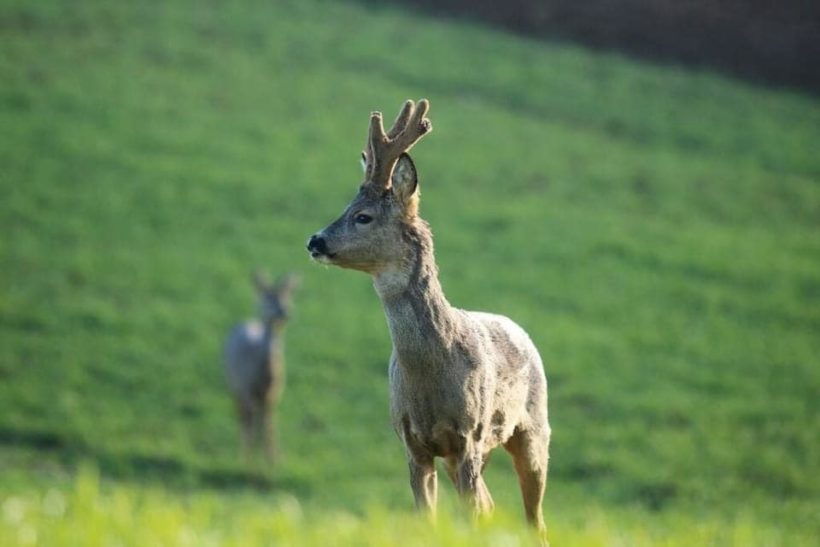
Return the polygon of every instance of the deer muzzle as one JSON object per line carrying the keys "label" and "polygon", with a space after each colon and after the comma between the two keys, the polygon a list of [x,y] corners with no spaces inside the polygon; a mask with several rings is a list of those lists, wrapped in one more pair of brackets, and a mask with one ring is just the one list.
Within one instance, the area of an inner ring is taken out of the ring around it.
{"label": "deer muzzle", "polygon": [[328,250],[326,240],[321,235],[315,234],[310,237],[307,243],[307,249],[313,259],[319,260],[323,258],[333,258],[333,254]]}

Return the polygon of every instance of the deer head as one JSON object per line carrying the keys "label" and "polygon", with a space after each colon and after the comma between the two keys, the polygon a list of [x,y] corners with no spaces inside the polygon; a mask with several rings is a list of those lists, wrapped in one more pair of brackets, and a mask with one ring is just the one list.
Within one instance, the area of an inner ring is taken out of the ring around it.
{"label": "deer head", "polygon": [[282,324],[288,319],[290,312],[291,297],[293,292],[299,284],[299,278],[294,274],[287,274],[279,278],[276,282],[272,283],[266,273],[261,270],[256,270],[253,280],[258,296],[259,315],[264,324]]}
{"label": "deer head", "polygon": [[430,103],[423,98],[416,104],[409,100],[405,102],[391,129],[385,133],[381,112],[372,112],[366,150],[361,154],[364,162],[365,179],[356,195],[338,219],[309,239],[307,248],[313,259],[317,261],[376,274],[401,261],[405,255],[402,238],[403,227],[416,219],[418,212],[418,181],[415,166],[408,153],[414,144],[432,129],[430,121],[425,117]]}

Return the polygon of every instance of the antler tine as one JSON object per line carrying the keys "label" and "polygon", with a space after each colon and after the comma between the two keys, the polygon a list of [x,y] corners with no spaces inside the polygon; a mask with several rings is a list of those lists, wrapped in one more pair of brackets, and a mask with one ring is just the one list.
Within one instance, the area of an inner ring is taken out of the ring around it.
{"label": "antler tine", "polygon": [[404,104],[395,121],[394,122],[393,126],[387,135],[389,139],[393,139],[405,129],[408,121],[413,113],[415,106],[414,102],[411,100],[407,100]]}
{"label": "antler tine", "polygon": [[432,129],[431,123],[425,116],[429,109],[429,103],[426,99],[422,99],[416,104],[409,100],[405,102],[391,130],[386,134],[384,130],[381,112],[373,112],[371,116],[367,155],[367,170],[366,174],[369,182],[376,184],[385,188],[389,187],[393,169],[400,155],[409,150],[422,137]]}
{"label": "antler tine", "polygon": [[381,112],[375,111],[371,113],[370,124],[365,156],[366,166],[366,176],[367,180],[372,180],[378,161],[380,147],[387,142],[387,137],[384,132],[384,130]]}
{"label": "antler tine", "polygon": [[425,99],[421,99],[415,107],[402,130],[393,137],[391,143],[398,151],[397,156],[404,152],[408,151],[418,140],[432,129],[430,121],[425,117],[429,109],[429,102]]}

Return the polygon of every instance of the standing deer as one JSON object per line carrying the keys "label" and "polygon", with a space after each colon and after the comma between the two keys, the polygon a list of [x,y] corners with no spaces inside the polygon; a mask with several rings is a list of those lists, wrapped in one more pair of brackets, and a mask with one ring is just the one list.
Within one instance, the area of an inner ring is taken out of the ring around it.
{"label": "standing deer", "polygon": [[427,99],[416,104],[407,100],[390,130],[385,134],[381,112],[372,113],[364,160],[365,180],[341,217],[308,239],[307,250],[316,262],[363,271],[371,275],[377,293],[383,305],[393,345],[389,368],[391,418],[394,428],[404,444],[408,460],[411,486],[417,507],[434,515],[438,488],[434,458],[442,458],[449,478],[477,515],[491,511],[494,505],[482,474],[491,450],[501,444],[513,457],[528,521],[544,533],[542,501],[546,485],[550,431],[547,414],[547,385],[539,353],[524,330],[505,316],[455,309],[446,299],[439,282],[430,226],[418,216],[419,193],[416,168],[407,151],[430,130]]}
{"label": "standing deer", "polygon": [[291,295],[298,282],[294,275],[286,275],[273,284],[261,273],[257,271],[254,280],[258,295],[259,320],[236,325],[230,332],[225,342],[224,353],[227,382],[236,405],[240,425],[243,456],[247,459],[254,451],[261,449],[268,460],[272,461],[277,453],[274,413],[284,389],[285,375],[283,337],[284,329],[289,313]]}

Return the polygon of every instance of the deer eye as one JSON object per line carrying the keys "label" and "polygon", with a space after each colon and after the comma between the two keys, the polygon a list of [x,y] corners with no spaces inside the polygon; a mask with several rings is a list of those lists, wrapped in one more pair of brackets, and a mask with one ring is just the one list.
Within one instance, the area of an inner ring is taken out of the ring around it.
{"label": "deer eye", "polygon": [[369,215],[360,213],[360,214],[355,215],[354,220],[356,223],[361,224],[366,224],[370,223],[373,219],[374,218]]}

